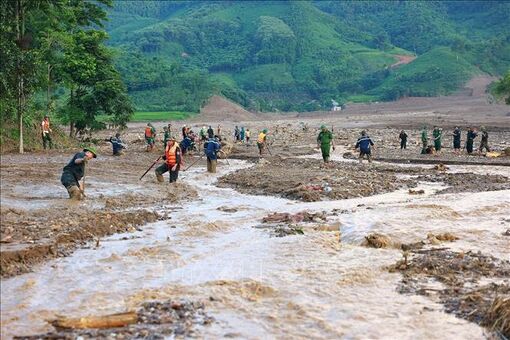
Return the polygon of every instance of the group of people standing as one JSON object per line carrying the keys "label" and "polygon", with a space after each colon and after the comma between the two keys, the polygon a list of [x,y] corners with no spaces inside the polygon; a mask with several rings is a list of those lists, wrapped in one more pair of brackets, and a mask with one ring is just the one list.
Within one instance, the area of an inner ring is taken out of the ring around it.
{"label": "group of people standing", "polygon": [[[421,132],[421,139],[422,145],[421,154],[432,154],[441,152],[443,144],[443,131],[439,126],[434,126],[432,133],[432,139],[429,139],[429,135],[426,126],[424,126]],[[465,149],[468,154],[472,154],[474,150],[474,140],[478,137],[478,133],[476,129],[472,127],[469,127],[466,133]],[[458,154],[461,150],[461,136],[462,132],[459,127],[455,127],[451,135],[452,136],[454,152]],[[488,153],[491,151],[488,143],[488,137],[489,137],[486,127],[480,127],[481,135],[481,141],[478,150],[482,153],[485,149]],[[407,134],[403,129],[399,136],[401,149],[406,149],[407,139]],[[428,144],[431,140],[433,144]]]}
{"label": "group of people standing", "polygon": [[245,129],[245,127],[238,128],[240,127],[236,126],[235,125],[234,134],[234,138],[235,142],[240,142],[245,143],[243,142],[249,143],[250,141],[251,133],[249,129]]}
{"label": "group of people standing", "polygon": [[[180,169],[183,165],[183,157],[189,150],[198,150],[196,146],[203,146],[203,152],[207,159],[207,172],[216,173],[218,153],[222,152],[221,129],[219,124],[215,132],[211,125],[202,127],[198,136],[186,124],[182,128],[182,139],[179,144],[170,129],[173,125],[169,124],[163,128],[164,132],[163,141],[164,153],[162,157],[165,162],[156,168],[155,172],[158,182],[164,182],[163,174],[169,171],[169,179],[171,183],[177,181]],[[81,152],[76,154],[64,168],[61,181],[68,191],[71,198],[75,198],[84,192],[78,181],[84,176],[85,166],[88,160],[98,157],[95,148],[86,148]],[[421,132],[422,154],[431,154],[442,151],[443,130],[435,125],[432,132],[432,136],[430,140],[426,125]],[[335,150],[333,133],[323,124],[317,137],[317,144],[321,151],[323,160],[327,164],[330,160],[331,149]],[[363,130],[356,142],[355,149],[359,149],[359,159],[360,163],[366,157],[370,163],[372,160],[372,148],[374,144],[373,140],[368,136],[367,132]],[[43,146],[52,148],[51,130],[48,117],[46,115],[41,123]],[[156,128],[149,122],[144,132],[148,152],[155,148],[156,138]],[[270,154],[267,142],[268,130],[264,129],[257,135],[257,144],[260,157],[266,151]],[[468,154],[472,153],[474,149],[474,142],[479,133],[475,128],[471,127],[467,129],[465,147]],[[112,144],[113,154],[118,157],[127,146],[121,139],[119,133],[107,140]],[[234,126],[234,142],[250,142],[250,130],[243,127]],[[478,150],[481,152],[485,150],[490,153],[487,128],[480,126],[481,140]],[[454,153],[460,153],[461,147],[461,137],[462,131],[458,126],[452,131]],[[401,149],[407,149],[408,134],[401,129],[399,136]]]}

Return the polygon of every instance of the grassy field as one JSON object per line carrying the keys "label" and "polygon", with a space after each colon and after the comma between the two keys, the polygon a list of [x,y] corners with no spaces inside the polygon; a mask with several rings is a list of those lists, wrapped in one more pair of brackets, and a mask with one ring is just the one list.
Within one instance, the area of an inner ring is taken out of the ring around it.
{"label": "grassy field", "polygon": [[[169,111],[155,111],[151,112],[143,111],[136,111],[130,121],[133,122],[138,122],[161,121],[168,121],[181,120],[189,118],[197,114],[191,112]],[[109,121],[108,116],[104,115],[97,117],[98,121],[106,123]]]}
{"label": "grassy field", "polygon": [[166,111],[146,112],[142,112],[138,111],[135,112],[131,121],[135,122],[146,121],[162,121],[181,120],[189,118],[197,113],[186,112],[174,111]]}

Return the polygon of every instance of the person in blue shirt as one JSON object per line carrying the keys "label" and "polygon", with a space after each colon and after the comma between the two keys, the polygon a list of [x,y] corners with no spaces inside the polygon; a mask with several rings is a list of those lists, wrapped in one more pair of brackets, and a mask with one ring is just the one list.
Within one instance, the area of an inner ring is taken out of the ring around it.
{"label": "person in blue shirt", "polygon": [[182,141],[180,143],[180,145],[179,145],[183,155],[187,153],[190,149],[191,150],[193,142],[189,135],[186,135]]}
{"label": "person in blue shirt", "polygon": [[211,173],[216,173],[217,159],[217,154],[220,150],[221,149],[221,145],[217,137],[212,137],[214,138],[209,138],[204,144],[204,152],[207,157],[207,171]]}
{"label": "person in blue shirt", "polygon": [[359,137],[356,143],[355,147],[356,149],[360,148],[359,162],[362,163],[362,161],[365,155],[366,155],[369,163],[371,163],[372,162],[371,157],[371,146],[374,146],[374,144],[370,137],[367,135],[366,131],[363,130],[361,133],[361,137]]}
{"label": "person in blue shirt", "polygon": [[111,137],[109,140],[111,144],[112,142],[112,151],[114,156],[119,156],[123,154],[123,149],[126,149],[126,146],[122,141],[120,137],[120,133],[116,133],[115,137]]}

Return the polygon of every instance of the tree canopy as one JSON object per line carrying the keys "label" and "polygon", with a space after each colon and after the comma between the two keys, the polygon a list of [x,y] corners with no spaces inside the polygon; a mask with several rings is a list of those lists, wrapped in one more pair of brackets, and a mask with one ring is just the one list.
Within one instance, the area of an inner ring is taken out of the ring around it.
{"label": "tree canopy", "polygon": [[[40,117],[43,112],[55,114],[70,126],[71,136],[79,129],[99,127],[96,117],[100,114],[111,116],[120,124],[125,124],[133,111],[123,83],[113,64],[113,53],[104,45],[108,37],[103,27],[103,23],[107,16],[105,8],[112,5],[111,0],[100,0],[93,2],[82,0],[15,0],[0,2],[1,24],[0,55],[2,66],[0,70],[1,86],[0,106],[3,121],[17,119],[20,142],[19,150],[23,153],[23,126]],[[38,95],[46,93],[46,97]]]}

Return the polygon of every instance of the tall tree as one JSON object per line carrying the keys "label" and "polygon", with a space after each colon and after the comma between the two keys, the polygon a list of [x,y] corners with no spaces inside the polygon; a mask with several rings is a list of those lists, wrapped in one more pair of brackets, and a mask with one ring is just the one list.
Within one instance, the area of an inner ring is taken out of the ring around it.
{"label": "tall tree", "polygon": [[103,29],[102,23],[106,18],[104,7],[111,6],[112,0],[98,0],[93,2],[85,0],[14,0],[0,2],[0,26],[1,30],[0,53],[2,64],[0,71],[0,108],[2,112],[2,118],[12,118],[12,111],[15,110],[19,133],[19,153],[24,152],[23,137],[23,124],[29,101],[36,91],[46,91],[47,107],[51,107],[51,90],[58,85],[67,87],[71,91],[68,103],[74,105],[73,110],[66,111],[73,128],[79,120],[80,125],[93,126],[97,124],[95,117],[99,114],[116,115],[119,122],[125,123],[133,111],[126,94],[126,90],[113,64],[110,51],[104,46],[107,36]]}

